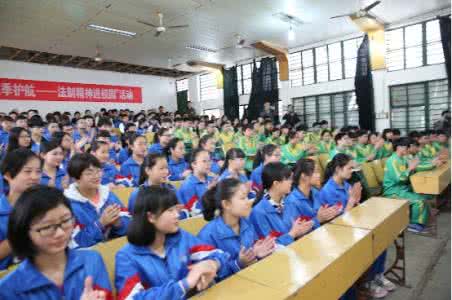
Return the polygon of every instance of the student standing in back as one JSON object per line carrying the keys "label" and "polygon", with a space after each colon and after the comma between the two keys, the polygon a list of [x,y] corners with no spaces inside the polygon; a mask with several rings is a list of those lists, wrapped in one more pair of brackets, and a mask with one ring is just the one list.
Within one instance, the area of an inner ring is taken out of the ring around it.
{"label": "student standing in back", "polygon": [[260,240],[248,218],[251,212],[252,203],[247,196],[248,192],[246,186],[236,178],[227,178],[220,182],[203,196],[203,215],[205,220],[210,222],[202,228],[198,235],[200,239],[231,255],[228,264],[230,269],[236,272],[267,256],[272,253],[276,246],[274,237],[270,237]]}
{"label": "student standing in back", "polygon": [[290,193],[292,182],[292,172],[288,167],[281,163],[268,163],[264,168],[262,173],[263,189],[268,192],[258,200],[252,210],[250,219],[259,237],[266,237],[271,236],[276,237],[276,242],[284,246],[288,245],[298,238],[309,232],[313,228],[314,222],[310,221],[296,219],[292,224],[288,225],[283,221],[284,198]]}
{"label": "student standing in back", "polygon": [[11,213],[8,231],[8,239],[15,255],[24,261],[11,273],[0,281],[0,299],[28,300],[53,299],[87,299],[94,300],[112,299],[112,293],[107,271],[104,263],[101,257],[97,252],[89,250],[69,250],[68,248],[75,222],[70,203],[64,196],[62,192],[52,187],[40,186],[35,186],[28,189],[20,196]]}

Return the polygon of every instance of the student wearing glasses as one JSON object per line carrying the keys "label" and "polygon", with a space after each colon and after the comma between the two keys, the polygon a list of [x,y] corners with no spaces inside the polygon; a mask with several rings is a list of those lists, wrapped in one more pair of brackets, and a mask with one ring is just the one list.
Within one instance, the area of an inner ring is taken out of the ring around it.
{"label": "student wearing glasses", "polygon": [[9,134],[8,144],[6,153],[12,152],[12,151],[16,149],[21,148],[31,149],[31,136],[28,130],[21,127],[15,127],[13,128],[12,128]]}
{"label": "student wearing glasses", "polygon": [[73,211],[77,222],[76,223],[73,235],[73,242],[70,246],[73,248],[82,247],[89,247],[108,239],[125,235],[130,218],[128,211],[116,196],[110,190],[108,186],[101,185],[101,177],[102,173],[101,164],[93,155],[86,153],[74,155],[70,161],[68,167],[68,174],[75,182],[70,185],[64,192],[65,196],[70,199]]}
{"label": "student wearing glasses", "polygon": [[8,239],[15,255],[24,261],[12,272],[0,281],[0,299],[78,299],[90,299],[97,300],[108,299],[112,297],[108,274],[101,256],[96,252],[88,250],[68,250],[68,246],[74,226],[75,221],[69,200],[56,188],[44,186],[35,186],[24,191],[17,201],[10,215],[8,234]]}

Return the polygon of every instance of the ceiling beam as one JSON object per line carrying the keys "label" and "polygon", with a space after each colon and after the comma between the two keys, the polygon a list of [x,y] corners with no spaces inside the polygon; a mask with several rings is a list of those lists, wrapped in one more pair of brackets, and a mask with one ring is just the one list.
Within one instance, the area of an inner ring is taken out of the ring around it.
{"label": "ceiling beam", "polygon": [[54,55],[45,62],[47,64],[48,64],[53,61],[61,55],[56,54]]}
{"label": "ceiling beam", "polygon": [[91,58],[87,58],[83,59],[74,66],[76,67],[81,67],[87,63],[91,61]]}
{"label": "ceiling beam", "polygon": [[79,56],[71,56],[70,58],[65,61],[60,64],[62,65],[66,65],[70,62],[77,58]]}
{"label": "ceiling beam", "polygon": [[284,48],[270,42],[266,41],[259,41],[251,45],[255,48],[263,51],[276,57],[277,60],[279,65],[279,71],[280,73],[279,77],[280,81],[285,81],[289,80],[288,56],[288,50]]}
{"label": "ceiling beam", "polygon": [[42,52],[38,52],[36,53],[30,57],[27,61],[27,62],[31,62],[36,58],[42,54]]}

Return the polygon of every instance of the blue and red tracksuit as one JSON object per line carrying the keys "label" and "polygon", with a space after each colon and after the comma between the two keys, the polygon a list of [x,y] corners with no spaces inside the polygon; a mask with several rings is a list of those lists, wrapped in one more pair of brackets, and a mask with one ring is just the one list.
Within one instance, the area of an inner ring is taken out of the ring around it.
{"label": "blue and red tracksuit", "polygon": [[182,184],[178,192],[178,198],[183,205],[184,203],[184,209],[188,215],[192,216],[202,214],[202,206],[201,199],[204,194],[207,190],[209,184],[212,180],[212,177],[207,176],[205,181],[202,181],[194,175],[192,174],[187,177],[187,178]]}
{"label": "blue and red tracksuit", "polygon": [[313,229],[319,228],[320,223],[317,217],[317,212],[314,208],[314,203],[318,193],[318,191],[311,187],[310,197],[306,197],[299,189],[298,187],[295,187],[290,194],[286,197],[284,201],[283,218],[285,222],[288,226],[292,226],[292,225],[295,220],[300,218],[308,221],[312,220],[314,222]]}
{"label": "blue and red tracksuit", "polygon": [[262,174],[264,166],[263,163],[253,170],[250,176],[251,183],[251,187],[255,192],[259,192],[263,190],[262,179]]}
{"label": "blue and red tracksuit", "polygon": [[141,165],[134,160],[132,156],[124,162],[121,166],[119,174],[122,176],[129,178],[131,177],[132,179],[133,186],[135,187],[139,186],[139,182]]}
{"label": "blue and red tracksuit", "polygon": [[91,276],[93,280],[93,289],[104,292],[107,299],[113,299],[112,291],[107,270],[101,256],[97,252],[89,250],[67,250],[67,260],[64,272],[64,281],[62,287],[56,285],[40,272],[34,264],[28,259],[22,262],[15,270],[0,281],[0,299],[35,300],[80,299],[84,288],[84,282],[87,277]]}
{"label": "blue and red tracksuit", "polygon": [[102,167],[103,174],[102,175],[101,184],[103,185],[107,185],[111,183],[115,183],[116,179],[119,174],[119,172],[116,167],[115,165],[109,163],[105,163]]}
{"label": "blue and red tracksuit", "polygon": [[183,180],[182,174],[185,170],[189,169],[189,164],[183,158],[178,161],[173,160],[170,156],[168,159],[168,167],[170,175],[168,179],[171,181],[178,181]]}
{"label": "blue and red tracksuit", "polygon": [[[3,195],[0,195],[0,244],[6,241],[7,239],[7,233],[9,216],[11,212],[12,208],[5,194],[1,194]],[[8,266],[12,264],[13,262],[13,257],[14,256],[10,255],[0,260],[0,270],[4,270],[8,268]]]}
{"label": "blue and red tracksuit", "polygon": [[189,271],[188,265],[204,260],[214,260],[218,262],[220,266],[217,275],[217,279],[222,279],[233,273],[228,267],[229,255],[211,245],[205,243],[196,237],[181,229],[177,233],[166,236],[164,248],[165,248],[165,255],[163,257],[151,251],[150,246],[137,246],[129,243],[117,252],[115,263],[115,285],[118,295],[118,300],[131,299],[137,300],[152,299],[185,299],[189,289],[186,277]]}
{"label": "blue and red tracksuit", "polygon": [[[67,174],[66,170],[62,168],[58,168],[56,173],[55,184],[55,188],[56,188],[62,191],[64,190],[63,184],[63,180],[64,178]],[[43,171],[41,174],[41,178],[40,183],[41,185],[45,185],[47,186],[50,180],[50,176],[49,176]]]}

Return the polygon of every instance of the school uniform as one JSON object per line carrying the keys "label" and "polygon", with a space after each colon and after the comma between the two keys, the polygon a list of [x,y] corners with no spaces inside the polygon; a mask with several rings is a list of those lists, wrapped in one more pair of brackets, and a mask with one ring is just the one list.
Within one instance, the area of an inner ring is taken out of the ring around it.
{"label": "school uniform", "polygon": [[[97,204],[92,203],[90,200],[81,195],[77,188],[77,184],[73,183],[64,192],[65,196],[70,200],[73,212],[76,219],[76,224],[74,229],[70,248],[89,247],[108,239],[126,235],[125,234],[130,220],[130,214],[114,193],[110,192],[108,186],[99,185],[98,195],[99,199]],[[100,218],[104,210],[112,204],[119,205],[121,209],[120,216],[120,226],[117,228],[113,226],[108,226],[104,227],[100,222]]]}
{"label": "school uniform", "polygon": [[[63,180],[67,175],[67,174],[66,170],[62,168],[58,168],[56,172],[54,184],[54,187],[62,191],[64,190],[63,184]],[[43,170],[41,174],[40,184],[48,186],[51,179],[51,177],[47,174],[46,174],[44,170]]]}
{"label": "school uniform", "polygon": [[3,130],[2,128],[0,131],[0,145],[5,146],[8,144],[9,138],[9,134],[8,132]]}
{"label": "school uniform", "polygon": [[[218,182],[219,182],[225,179],[235,177],[235,175],[231,175],[233,174],[227,169],[225,169],[218,178]],[[246,183],[249,181],[247,176],[244,174],[239,172],[237,180],[238,179],[239,179],[241,183]]]}
{"label": "school uniform", "polygon": [[288,144],[282,146],[281,149],[281,162],[288,165],[295,165],[298,160],[302,158],[307,156],[307,151],[306,151],[302,149],[302,145],[298,143],[294,147],[292,144],[288,143]]}
{"label": "school uniform", "polygon": [[223,151],[223,153],[227,153],[228,150],[234,147],[234,137],[235,135],[233,131],[229,131],[231,132],[220,132],[218,136],[219,142]]}
{"label": "school uniform", "polygon": [[388,142],[384,142],[383,146],[378,149],[375,150],[375,159],[381,159],[386,158],[391,156],[393,151],[392,147],[392,143]]}
{"label": "school uniform", "polygon": [[40,151],[40,143],[36,143],[33,141],[32,140],[31,148],[30,148],[33,153],[34,151],[34,153],[39,155]]}
{"label": "school uniform", "polygon": [[292,226],[294,221],[299,218],[303,219],[307,221],[314,221],[313,229],[320,227],[320,223],[317,217],[317,210],[314,209],[314,203],[317,196],[318,192],[315,188],[311,188],[310,195],[308,196],[304,195],[302,191],[296,186],[289,195],[285,198],[284,202],[283,217],[284,221],[288,226]]}
{"label": "school uniform", "polygon": [[291,227],[286,224],[283,219],[283,199],[280,205],[271,200],[268,194],[266,194],[253,208],[250,216],[250,220],[253,225],[255,230],[260,238],[264,238],[268,236],[276,237],[276,243],[286,246],[293,242],[295,240],[287,233],[290,231]]}
{"label": "school uniform", "polygon": [[0,281],[0,299],[31,300],[41,300],[80,299],[83,292],[84,284],[85,279],[90,275],[93,279],[93,289],[104,292],[107,299],[113,299],[112,291],[107,271],[104,263],[101,257],[97,252],[89,250],[67,250],[67,260],[64,272],[64,281],[63,286],[57,286],[38,270],[31,260],[27,259],[21,263],[15,270]]}
{"label": "school uniform", "polygon": [[163,257],[152,251],[149,246],[138,246],[128,243],[116,253],[115,268],[115,285],[118,295],[118,300],[131,299],[137,300],[152,299],[186,299],[189,292],[189,287],[186,278],[189,272],[188,266],[199,261],[212,259],[218,262],[220,266],[216,278],[221,279],[226,277],[232,273],[229,269],[227,263],[229,259],[229,255],[211,245],[206,244],[198,238],[183,230],[179,229],[177,233],[166,236],[164,248],[165,248],[165,253]]}
{"label": "school uniform", "polygon": [[184,160],[186,159],[182,158],[177,161],[174,160],[170,157],[168,157],[168,167],[170,175],[169,178],[170,181],[178,181],[183,180],[182,174],[185,170],[189,169],[189,164]]}
{"label": "school uniform", "polygon": [[368,157],[374,153],[375,151],[373,145],[369,144],[356,144],[354,148],[354,150],[356,153],[356,162],[360,163],[364,163],[368,161]]}
{"label": "school uniform", "polygon": [[198,234],[198,237],[205,242],[229,254],[230,258],[228,262],[229,267],[234,273],[240,271],[244,266],[240,264],[239,256],[241,248],[250,249],[259,238],[250,221],[245,218],[240,218],[239,223],[240,225],[239,234],[235,233],[230,226],[226,224],[221,216],[218,216],[204,226]]}
{"label": "school uniform", "polygon": [[254,191],[258,192],[263,190],[262,175],[264,165],[262,162],[258,167],[253,170],[250,177],[251,183],[251,187]]}
{"label": "school uniform", "polygon": [[[141,187],[149,187],[150,185],[148,181],[145,182],[145,183],[138,187],[133,190],[129,197],[128,206],[128,211],[131,213],[133,213],[136,200]],[[172,185],[168,183],[164,183],[160,185],[160,187],[169,189],[169,190],[175,192],[173,193],[177,194],[177,192],[176,188]],[[187,217],[189,216],[185,216],[185,218]]]}
{"label": "school uniform", "polygon": [[164,147],[159,143],[155,143],[150,146],[149,145],[148,152],[149,154],[153,153],[162,154],[164,153]]}
{"label": "school uniform", "polygon": [[426,225],[428,221],[429,213],[429,206],[424,202],[432,197],[429,195],[419,194],[414,192],[410,184],[409,177],[415,172],[410,172],[408,169],[408,162],[405,157],[400,157],[394,152],[391,157],[386,162],[383,184],[383,195],[390,198],[395,198],[408,200],[410,203],[410,223]]}
{"label": "school uniform", "polygon": [[320,142],[318,145],[318,153],[321,154],[329,154],[330,151],[334,148],[335,148],[335,143],[332,141],[329,142],[321,141]]}
{"label": "school uniform", "polygon": [[218,162],[220,160],[216,154],[214,153],[209,153],[211,161],[211,167],[210,171],[214,174],[218,175],[221,171],[221,168]]}
{"label": "school uniform", "polygon": [[341,213],[344,211],[348,203],[349,194],[349,190],[351,186],[348,182],[344,181],[343,185],[341,186],[336,183],[332,177],[328,181],[322,188],[314,200],[314,208],[317,212],[321,206],[327,206],[329,207],[335,205],[341,209]]}
{"label": "school uniform", "polygon": [[[0,244],[7,240],[7,233],[9,216],[12,210],[12,207],[9,202],[6,195],[2,194],[1,196],[0,194]],[[8,256],[0,260],[0,270],[4,270],[8,268],[8,266],[12,264],[13,262],[13,257],[12,255],[8,255]]]}
{"label": "school uniform", "polygon": [[119,174],[122,176],[132,178],[132,183],[134,187],[137,187],[139,184],[140,173],[141,165],[134,160],[132,156],[130,156],[121,166]]}
{"label": "school uniform", "polygon": [[126,161],[128,160],[130,156],[128,148],[122,148],[118,153],[116,157],[116,163],[120,164],[121,165]]}
{"label": "school uniform", "polygon": [[116,179],[119,174],[119,172],[116,167],[113,164],[109,163],[104,163],[102,167],[102,173],[101,184],[103,185],[107,185],[111,183],[115,183]]}
{"label": "school uniform", "polygon": [[245,154],[245,169],[250,172],[252,171],[253,162],[254,158],[257,153],[258,145],[258,140],[256,136],[253,136],[249,138],[244,136],[240,136],[238,139],[237,143],[237,147],[241,149]]}
{"label": "school uniform", "polygon": [[202,197],[207,190],[207,188],[212,179],[210,176],[207,176],[206,180],[202,181],[197,177],[191,173],[182,184],[178,191],[178,198],[184,206],[185,213],[191,216],[198,215],[202,213],[202,205],[201,201]]}

